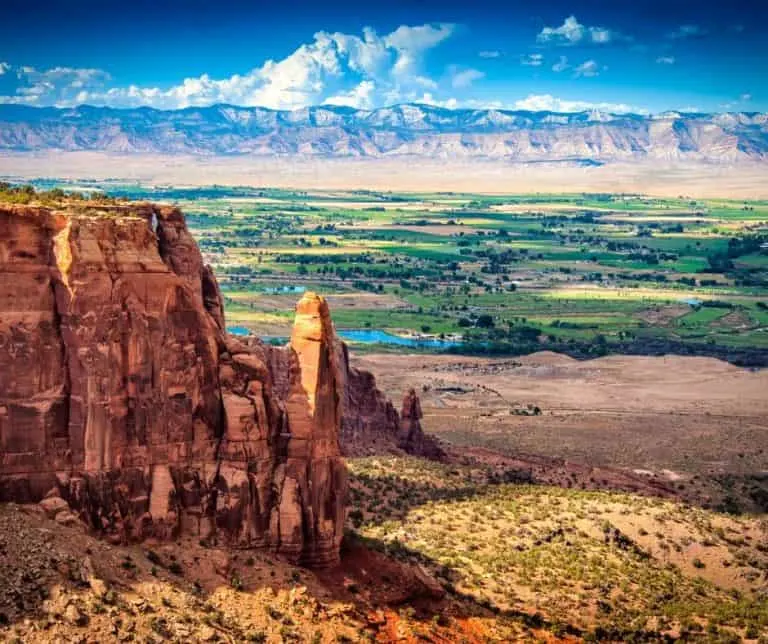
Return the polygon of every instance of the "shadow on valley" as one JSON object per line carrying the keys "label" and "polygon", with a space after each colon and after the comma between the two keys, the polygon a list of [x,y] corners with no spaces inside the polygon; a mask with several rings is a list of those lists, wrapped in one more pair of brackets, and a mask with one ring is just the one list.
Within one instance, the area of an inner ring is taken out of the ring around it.
{"label": "shadow on valley", "polygon": [[[353,462],[351,522],[355,532],[345,540],[345,556],[362,546],[425,572],[435,581],[453,600],[471,603],[473,613],[487,611],[527,629],[541,629],[558,636],[570,635],[601,641],[659,641],[700,637],[701,618],[713,620],[707,641],[736,641],[730,627],[745,626],[752,631],[768,626],[765,597],[768,574],[768,549],[764,544],[768,521],[753,516],[726,514],[721,507],[708,511],[670,496],[632,494],[608,489],[555,487],[537,483],[529,471],[511,470],[492,472],[393,459],[388,465],[382,457]],[[646,620],[650,614],[664,616],[654,623]],[[715,621],[728,627],[721,632]]]}
{"label": "shadow on valley", "polygon": [[574,625],[550,621],[537,611],[526,611],[501,608],[493,602],[462,591],[457,587],[462,579],[462,573],[427,556],[423,552],[408,547],[400,542],[392,543],[350,532],[345,535],[342,547],[342,567],[319,575],[326,580],[335,580],[342,572],[346,577],[345,591],[352,593],[363,609],[374,595],[379,606],[388,606],[437,631],[437,627],[447,627],[453,620],[460,628],[472,619],[487,620],[492,617],[497,626],[501,624],[515,631],[545,631],[559,635],[583,636],[582,630]]}
{"label": "shadow on valley", "polygon": [[401,547],[396,553],[384,542],[349,533],[344,538],[341,563],[332,569],[312,571],[297,567],[258,551],[213,549],[187,539],[176,542],[114,546],[85,533],[81,526],[61,527],[30,506],[0,505],[0,578],[4,591],[0,604],[0,638],[4,641],[105,641],[244,641],[353,641],[362,634],[387,641],[402,637],[433,641],[480,641],[509,638],[524,631],[556,631],[577,634],[575,627],[551,623],[536,613],[502,610],[492,603],[458,591],[451,583],[438,582],[429,571],[440,569],[445,578],[458,581],[460,574],[419,553]]}
{"label": "shadow on valley", "polygon": [[[684,504],[727,515],[768,514],[768,475],[764,472],[728,472],[694,475],[694,486],[652,477],[623,468],[589,465],[558,458],[527,454],[510,457],[482,448],[453,448],[452,465],[444,466],[442,474],[452,483],[446,488],[427,482],[420,485],[412,479],[400,477],[392,473],[373,475],[364,471],[354,473],[349,519],[356,527],[371,516],[402,521],[410,509],[431,502],[464,500],[483,494],[494,486],[512,484],[551,486],[574,492],[619,492],[676,501]],[[375,499],[367,501],[360,493],[360,488],[373,490]],[[436,466],[428,461],[413,461],[423,463],[424,472],[434,471]]]}
{"label": "shadow on valley", "polygon": [[[86,534],[81,527],[59,526],[33,506],[0,505],[0,580],[6,592],[0,603],[0,635],[11,634],[31,615],[45,637],[73,638],[73,634],[106,633],[114,640],[130,637],[179,641],[204,635],[217,641],[322,641],[329,632],[335,641],[353,640],[361,634],[389,641],[402,637],[433,641],[479,641],[569,637],[605,641],[668,641],[671,623],[681,639],[702,637],[696,617],[704,609],[730,628],[768,623],[765,604],[739,591],[727,590],[683,576],[688,556],[706,573],[717,568],[710,554],[728,546],[729,557],[768,579],[768,558],[749,544],[734,545],[737,534],[717,523],[719,515],[681,504],[654,532],[643,517],[670,513],[665,498],[539,484],[531,470],[505,463],[493,469],[480,464],[443,464],[412,458],[371,457],[351,460],[350,526],[343,541],[340,566],[310,572],[255,550],[223,550],[194,540],[115,546]],[[714,521],[697,539],[709,545],[664,562],[659,544],[677,545],[666,525],[700,527]],[[653,628],[640,618],[651,611],[670,616]],[[637,589],[625,599],[615,590],[624,587]],[[625,522],[631,519],[639,528],[633,533]]]}

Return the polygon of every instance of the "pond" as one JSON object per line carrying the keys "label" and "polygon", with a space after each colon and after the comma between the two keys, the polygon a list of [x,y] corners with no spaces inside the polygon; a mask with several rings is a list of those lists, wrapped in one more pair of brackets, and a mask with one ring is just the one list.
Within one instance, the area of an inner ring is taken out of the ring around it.
{"label": "pond", "polygon": [[445,340],[437,338],[426,338],[402,336],[389,333],[379,329],[357,329],[353,330],[340,330],[336,333],[344,340],[355,343],[370,344],[376,343],[421,348],[446,348],[460,345],[460,342],[452,340]]}
{"label": "pond", "polygon": [[[435,338],[421,338],[395,335],[379,329],[342,329],[337,331],[338,336],[347,342],[365,344],[384,344],[420,348],[434,348],[439,349],[457,346],[462,344],[458,341]],[[234,335],[250,335],[249,329],[242,326],[229,326],[226,331]],[[288,338],[269,336],[261,337],[266,342],[274,344],[287,342]]]}

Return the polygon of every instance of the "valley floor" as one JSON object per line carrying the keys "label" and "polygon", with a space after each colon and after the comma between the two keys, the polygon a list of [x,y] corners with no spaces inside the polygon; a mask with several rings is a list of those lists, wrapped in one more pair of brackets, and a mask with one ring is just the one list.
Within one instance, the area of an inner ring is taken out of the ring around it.
{"label": "valley floor", "polygon": [[[544,352],[519,358],[498,360],[457,356],[401,355],[358,355],[356,364],[376,374],[379,386],[395,400],[409,387],[415,387],[421,396],[425,430],[462,449],[483,449],[512,458],[538,458],[561,459],[590,468],[612,468],[654,484],[661,484],[690,501],[721,509],[768,511],[768,372],[744,370],[715,359],[692,357],[611,356],[582,362],[562,355]],[[542,473],[555,467],[540,465]],[[545,479],[559,485],[557,476]],[[536,407],[541,414],[530,415]]]}
{"label": "valley floor", "polygon": [[657,196],[695,195],[699,197],[758,199],[768,198],[764,180],[766,169],[765,163],[720,164],[658,160],[610,163],[602,166],[586,167],[565,162],[541,163],[517,163],[505,161],[406,159],[350,159],[257,157],[241,156],[220,157],[198,156],[125,155],[96,152],[4,153],[0,158],[0,176],[21,180],[43,177],[106,180],[114,178],[157,185],[196,186],[216,184],[226,186],[262,186],[328,190],[443,191],[485,193],[491,194],[551,192],[555,185],[560,192],[642,193]]}

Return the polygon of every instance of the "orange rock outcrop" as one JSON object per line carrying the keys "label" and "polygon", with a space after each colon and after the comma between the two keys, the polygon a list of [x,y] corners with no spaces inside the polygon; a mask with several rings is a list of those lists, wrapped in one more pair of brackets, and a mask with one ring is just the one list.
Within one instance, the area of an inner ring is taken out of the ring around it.
{"label": "orange rock outcrop", "polygon": [[60,497],[87,525],[117,541],[190,534],[238,547],[265,548],[307,565],[329,565],[338,560],[346,501],[346,472],[339,444],[347,380],[325,301],[308,293],[297,306],[297,322],[289,346],[278,350],[255,342],[244,343],[226,334],[220,289],[177,209],[147,204],[63,211],[31,207],[0,207],[0,500],[29,501]]}
{"label": "orange rock outcrop", "polygon": [[416,392],[404,401],[402,422],[370,373],[351,367],[347,347],[337,338],[325,299],[307,292],[298,303],[292,336],[287,347],[268,347],[255,338],[239,339],[226,333],[222,295],[178,209],[147,204],[102,207],[82,204],[62,210],[30,206],[0,206],[0,501],[39,502],[74,513],[96,531],[117,542],[187,535],[236,547],[268,549],[305,565],[328,566],[338,561],[345,514],[347,477],[342,455],[407,452],[439,459],[445,455],[434,440],[422,433]]}

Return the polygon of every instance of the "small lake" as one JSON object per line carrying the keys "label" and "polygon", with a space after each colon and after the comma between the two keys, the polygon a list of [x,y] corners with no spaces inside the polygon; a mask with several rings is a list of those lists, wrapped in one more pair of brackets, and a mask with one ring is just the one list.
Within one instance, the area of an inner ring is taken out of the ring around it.
{"label": "small lake", "polygon": [[[343,329],[337,331],[337,335],[346,342],[365,344],[383,344],[419,348],[432,348],[439,349],[458,346],[462,343],[458,341],[435,338],[424,338],[395,335],[379,329]],[[231,335],[250,335],[249,329],[242,326],[231,326],[226,329]],[[261,338],[267,343],[287,343],[288,338],[270,336]]]}
{"label": "small lake", "polygon": [[379,329],[357,329],[353,330],[337,330],[338,335],[344,340],[355,343],[370,344],[376,343],[410,347],[425,348],[444,348],[458,346],[460,342],[435,338],[424,338],[395,335]]}

